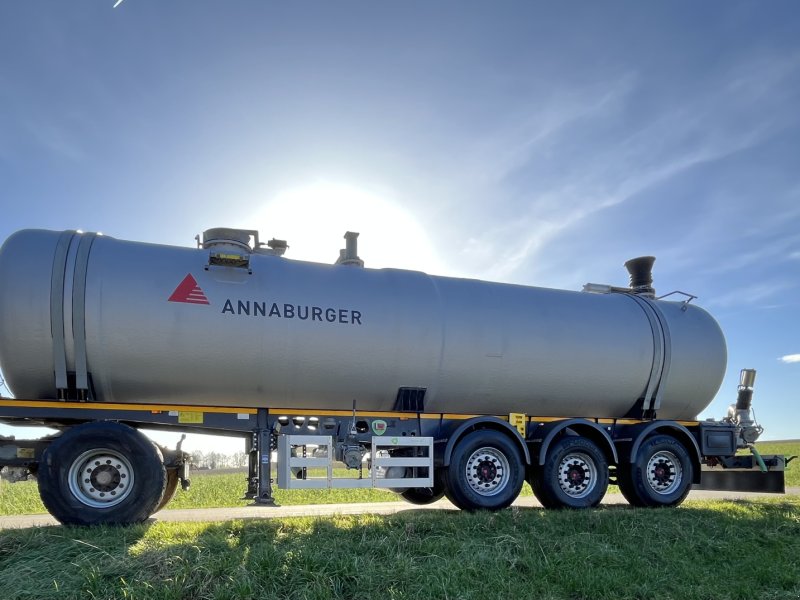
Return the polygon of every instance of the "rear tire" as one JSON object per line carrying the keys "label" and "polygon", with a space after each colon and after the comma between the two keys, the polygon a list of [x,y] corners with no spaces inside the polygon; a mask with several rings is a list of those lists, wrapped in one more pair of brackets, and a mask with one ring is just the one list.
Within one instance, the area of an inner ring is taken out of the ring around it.
{"label": "rear tire", "polygon": [[74,525],[129,524],[143,522],[157,509],[164,495],[167,477],[161,453],[153,442],[135,429],[115,422],[99,421],[72,427],[52,442],[43,453],[38,474],[40,496],[46,508],[61,523]]}
{"label": "rear tire", "polygon": [[445,494],[452,503],[463,510],[498,510],[508,507],[519,495],[524,479],[524,465],[520,451],[516,443],[505,434],[492,430],[477,430],[468,434],[458,441],[451,457],[450,465],[444,469]]}
{"label": "rear tire", "polygon": [[689,454],[681,442],[669,435],[655,435],[645,440],[639,448],[635,461],[621,469],[618,477],[620,490],[631,505],[641,507],[660,507],[677,506],[683,502],[691,489],[694,469]]}
{"label": "rear tire", "polygon": [[549,450],[544,463],[541,468],[531,472],[529,480],[535,496],[545,508],[563,508],[582,509],[598,506],[607,491],[609,475],[607,459],[598,446],[592,441],[586,438],[575,436],[565,436],[556,442]]}
{"label": "rear tire", "polygon": [[433,487],[427,488],[410,488],[404,491],[399,494],[403,499],[412,504],[417,505],[426,505],[431,504],[441,499],[445,494],[445,486],[439,469],[435,469],[433,481]]}

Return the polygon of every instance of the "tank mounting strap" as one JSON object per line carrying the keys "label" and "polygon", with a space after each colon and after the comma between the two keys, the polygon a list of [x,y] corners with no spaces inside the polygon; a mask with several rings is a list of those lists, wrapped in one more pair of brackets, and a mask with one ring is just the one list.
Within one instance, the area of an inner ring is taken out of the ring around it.
{"label": "tank mounting strap", "polygon": [[653,334],[654,348],[654,358],[646,390],[644,394],[641,409],[643,417],[654,418],[660,406],[665,382],[669,373],[671,362],[671,338],[666,319],[661,311],[653,301],[639,295],[627,294],[625,295],[636,302],[646,315]]}
{"label": "tank mounting strap", "polygon": [[79,243],[75,266],[73,289],[73,311],[74,347],[76,380],[75,385],[78,392],[89,390],[87,363],[85,319],[86,284],[88,268],[88,262],[91,248],[97,236],[97,233],[87,233],[82,236]]}
{"label": "tank mounting strap", "polygon": [[75,231],[64,231],[60,236],[56,246],[51,279],[50,315],[51,323],[51,333],[53,340],[53,352],[55,387],[60,396],[68,387],[64,322],[64,290],[67,259],[71,243],[76,233]]}

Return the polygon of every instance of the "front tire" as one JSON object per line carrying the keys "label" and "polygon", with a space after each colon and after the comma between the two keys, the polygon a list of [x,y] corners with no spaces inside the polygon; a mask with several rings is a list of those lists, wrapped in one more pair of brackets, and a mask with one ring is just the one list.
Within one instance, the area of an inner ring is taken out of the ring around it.
{"label": "front tire", "polygon": [[524,479],[524,466],[519,448],[508,436],[493,430],[477,430],[468,434],[457,443],[451,457],[450,465],[443,470],[446,497],[455,505],[463,510],[498,510],[508,507],[519,495]]}
{"label": "front tire", "polygon": [[694,469],[689,455],[683,444],[670,435],[655,435],[645,440],[639,448],[635,461],[621,470],[618,478],[621,492],[631,505],[641,507],[661,507],[676,506],[682,503],[691,489]]}
{"label": "front tire", "polygon": [[164,495],[167,478],[161,454],[155,444],[135,429],[116,422],[100,421],[72,427],[52,442],[43,453],[38,474],[40,496],[46,508],[61,523],[74,525],[129,524],[143,522],[157,509]]}

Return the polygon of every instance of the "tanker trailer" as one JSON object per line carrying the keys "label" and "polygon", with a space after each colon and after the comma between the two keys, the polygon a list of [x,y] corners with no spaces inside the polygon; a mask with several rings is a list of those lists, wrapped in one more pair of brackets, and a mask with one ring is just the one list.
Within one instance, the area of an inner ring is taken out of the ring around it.
{"label": "tanker trailer", "polygon": [[[219,228],[207,230],[194,249],[118,240],[101,234],[28,230],[11,235],[0,250],[0,368],[16,399],[2,400],[2,420],[56,426],[62,434],[26,448],[8,441],[17,454],[8,465],[36,471],[47,509],[64,522],[127,522],[140,520],[169,501],[179,482],[188,483],[185,452],[156,448],[135,429],[142,426],[241,435],[252,455],[248,493],[257,503],[272,501],[270,448],[277,448],[278,487],[382,487],[395,490],[410,502],[427,503],[446,496],[464,509],[508,507],[526,478],[545,506],[590,507],[600,503],[611,476],[634,505],[680,504],[693,483],[701,484],[701,465],[709,457],[732,457],[743,443],[741,422],[698,423],[695,419],[716,395],[726,368],[726,345],[720,328],[708,313],[691,303],[693,296],[675,302],[655,297],[650,272],[652,256],[629,261],[630,287],[588,284],[578,292],[433,276],[414,271],[366,268],[357,253],[357,234],[346,233],[347,245],[333,266],[285,258],[286,243],[278,239],[262,245],[256,231]],[[333,477],[334,460],[354,472],[352,477]],[[323,478],[312,477],[315,468],[326,472]]]}

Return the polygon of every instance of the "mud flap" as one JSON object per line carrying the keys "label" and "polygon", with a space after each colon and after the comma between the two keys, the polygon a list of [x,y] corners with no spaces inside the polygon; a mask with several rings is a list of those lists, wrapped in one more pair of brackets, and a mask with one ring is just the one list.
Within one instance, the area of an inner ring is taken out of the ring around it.
{"label": "mud flap", "polygon": [[701,475],[701,483],[693,485],[692,490],[705,490],[751,492],[772,493],[780,494],[785,493],[785,479],[783,470],[772,470],[763,472],[759,469],[726,469],[719,467],[703,468]]}

